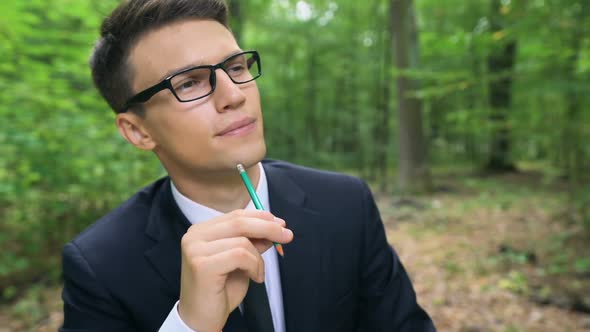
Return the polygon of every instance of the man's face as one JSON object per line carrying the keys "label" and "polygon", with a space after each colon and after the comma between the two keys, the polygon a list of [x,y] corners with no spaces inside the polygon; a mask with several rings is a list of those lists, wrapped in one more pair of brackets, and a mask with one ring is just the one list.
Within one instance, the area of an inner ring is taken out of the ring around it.
{"label": "man's face", "polygon": [[[217,171],[234,170],[237,162],[249,166],[264,158],[266,150],[263,134],[263,123],[258,89],[255,81],[237,85],[220,69],[216,70],[217,83],[213,94],[202,99],[185,103],[179,102],[169,90],[160,91],[144,104],[146,111],[145,119],[134,118],[141,124],[153,142],[153,149],[170,173],[180,172],[187,175],[195,171]],[[140,39],[130,53],[129,59],[133,74],[132,88],[135,92],[142,91],[183,68],[190,66],[217,64],[241,50],[230,32],[220,23],[210,20],[189,20],[175,23],[148,33]]]}

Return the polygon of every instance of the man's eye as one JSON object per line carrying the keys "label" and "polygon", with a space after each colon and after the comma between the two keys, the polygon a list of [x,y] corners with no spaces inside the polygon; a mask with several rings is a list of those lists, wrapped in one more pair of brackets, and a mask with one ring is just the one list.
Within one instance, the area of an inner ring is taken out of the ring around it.
{"label": "man's eye", "polygon": [[177,86],[176,90],[185,90],[193,88],[199,86],[200,83],[201,85],[201,81],[196,80],[192,79],[193,80],[188,80],[184,82]]}
{"label": "man's eye", "polygon": [[231,65],[228,69],[228,71],[235,73],[239,73],[245,70],[245,66],[241,64],[233,64],[235,65]]}

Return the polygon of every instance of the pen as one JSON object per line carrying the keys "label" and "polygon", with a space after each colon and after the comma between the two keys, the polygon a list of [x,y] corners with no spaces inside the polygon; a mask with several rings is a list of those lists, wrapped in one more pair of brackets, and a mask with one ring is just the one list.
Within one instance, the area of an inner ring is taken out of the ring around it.
{"label": "pen", "polygon": [[[248,176],[246,171],[242,164],[237,164],[237,168],[245,186],[253,202],[253,203],[257,210],[265,210],[261,203]],[[275,248],[280,255],[284,258],[284,254],[282,246],[280,243],[273,242]]]}

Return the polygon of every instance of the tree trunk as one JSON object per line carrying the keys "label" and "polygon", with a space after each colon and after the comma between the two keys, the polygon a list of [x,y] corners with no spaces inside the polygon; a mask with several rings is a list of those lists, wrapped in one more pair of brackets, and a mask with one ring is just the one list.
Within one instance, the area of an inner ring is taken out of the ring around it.
{"label": "tree trunk", "polygon": [[[510,158],[511,142],[509,123],[508,120],[512,102],[512,83],[513,77],[512,73],[514,66],[517,44],[513,39],[503,43],[500,49],[492,51],[488,58],[488,66],[489,74],[492,79],[489,86],[489,100],[491,108],[490,119],[492,127],[490,153],[489,159],[485,168],[489,171],[496,172],[509,172],[517,170]],[[492,0],[492,11],[491,21],[492,33],[501,33],[503,27],[502,26],[500,10],[500,0]]]}
{"label": "tree trunk", "polygon": [[307,46],[306,51],[308,60],[306,62],[307,70],[305,90],[305,102],[306,106],[301,111],[307,127],[307,133],[305,136],[308,142],[307,147],[310,153],[313,154],[321,144],[320,139],[320,131],[319,127],[322,123],[318,121],[317,110],[317,69],[316,52],[314,44],[314,37],[311,30],[306,32]]}
{"label": "tree trunk", "polygon": [[584,24],[586,17],[587,4],[582,3],[579,8],[579,12],[574,17],[575,23],[572,27],[569,57],[568,55],[563,72],[565,73],[566,81],[571,83],[566,92],[567,106],[565,123],[561,133],[562,139],[562,150],[565,172],[568,182],[568,200],[569,210],[573,212],[578,212],[575,203],[580,200],[577,196],[582,183],[581,178],[585,172],[582,166],[582,160],[584,156],[584,151],[581,142],[583,142],[582,127],[584,124],[581,117],[582,103],[582,92],[575,87],[583,85],[577,73],[578,64],[582,50],[582,44],[585,33]]}
{"label": "tree trunk", "polygon": [[241,6],[240,0],[229,0],[228,3],[229,10],[230,26],[232,30],[234,36],[239,45],[242,45],[243,41],[243,31],[244,19]]}
{"label": "tree trunk", "polygon": [[376,146],[375,151],[375,162],[372,166],[372,173],[376,174],[375,179],[379,179],[380,186],[380,190],[384,192],[387,190],[388,178],[388,156],[390,136],[390,130],[389,126],[390,118],[391,75],[392,57],[392,45],[389,41],[392,39],[393,21],[390,15],[388,18],[388,29],[382,31],[383,35],[382,40],[384,41],[382,66],[380,73],[379,93],[377,95],[377,103],[376,108],[378,111],[374,134],[374,141]]}
{"label": "tree trunk", "polygon": [[412,0],[391,0],[390,17],[392,24],[392,37],[397,73],[398,126],[399,142],[398,188],[402,193],[428,191],[431,187],[430,171],[427,161],[425,141],[423,132],[422,115],[422,104],[420,100],[408,94],[419,87],[418,81],[409,77],[407,71],[417,67],[418,57],[418,37]]}

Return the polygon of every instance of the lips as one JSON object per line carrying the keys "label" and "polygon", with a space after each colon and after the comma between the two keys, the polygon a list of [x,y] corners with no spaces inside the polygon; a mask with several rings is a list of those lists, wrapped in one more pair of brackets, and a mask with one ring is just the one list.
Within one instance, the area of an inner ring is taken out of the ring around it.
{"label": "lips", "polygon": [[217,133],[216,136],[220,136],[229,135],[240,132],[240,131],[245,130],[250,126],[253,125],[256,120],[255,118],[248,117],[237,121],[233,122],[229,125]]}

